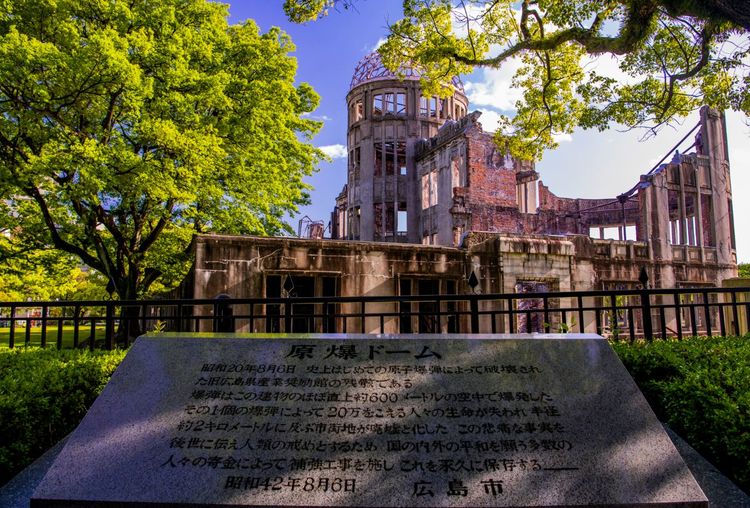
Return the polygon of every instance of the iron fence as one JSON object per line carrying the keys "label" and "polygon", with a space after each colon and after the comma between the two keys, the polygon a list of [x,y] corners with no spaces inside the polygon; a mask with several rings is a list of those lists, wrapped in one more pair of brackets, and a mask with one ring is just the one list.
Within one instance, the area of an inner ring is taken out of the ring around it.
{"label": "iron fence", "polygon": [[351,297],[255,298],[183,300],[29,302],[0,302],[0,346],[31,345],[65,347],[111,348],[126,345],[136,336],[151,331],[205,332],[332,333],[597,333],[609,338],[646,339],[703,335],[747,335],[750,318],[750,288],[698,288],[532,293]]}

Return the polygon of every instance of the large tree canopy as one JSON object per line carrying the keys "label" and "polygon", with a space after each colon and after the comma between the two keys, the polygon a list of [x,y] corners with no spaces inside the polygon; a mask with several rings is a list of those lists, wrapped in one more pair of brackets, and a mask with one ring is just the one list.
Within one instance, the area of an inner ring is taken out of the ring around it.
{"label": "large tree canopy", "polygon": [[[423,73],[425,93],[451,93],[444,85],[452,75],[470,73],[476,66],[498,68],[511,62],[518,67],[512,83],[524,92],[513,117],[503,117],[497,140],[515,155],[529,159],[539,159],[546,148],[554,148],[556,134],[570,133],[576,127],[605,129],[612,121],[626,126],[656,129],[688,114],[703,104],[750,113],[750,2],[743,0],[521,0],[403,0],[404,18],[391,25],[388,40],[379,49],[384,64],[395,72],[405,64],[417,67]],[[331,7],[353,7],[357,0],[285,0],[285,10],[292,21],[305,22],[326,14]],[[620,75],[615,77],[598,72],[595,58],[603,54],[617,56]]]}
{"label": "large tree canopy", "polygon": [[105,275],[121,299],[137,298],[158,280],[166,286],[182,278],[187,267],[191,240],[196,232],[274,234],[288,229],[283,216],[310,200],[303,177],[312,173],[324,155],[308,142],[321,125],[303,116],[316,108],[319,98],[308,84],[294,85],[297,61],[287,54],[295,49],[289,37],[276,28],[263,35],[252,21],[236,26],[228,26],[228,6],[204,0],[0,0],[0,195],[3,220],[15,223],[10,238],[17,240],[14,249],[54,245]]}

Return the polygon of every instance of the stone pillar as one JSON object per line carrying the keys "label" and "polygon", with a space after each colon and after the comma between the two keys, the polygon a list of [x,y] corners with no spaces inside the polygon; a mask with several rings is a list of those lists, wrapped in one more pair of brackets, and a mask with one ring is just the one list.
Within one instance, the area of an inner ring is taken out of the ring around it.
{"label": "stone pillar", "polygon": [[709,156],[710,170],[710,178],[712,193],[711,222],[714,226],[717,261],[719,265],[732,265],[736,264],[734,253],[732,234],[732,218],[729,207],[729,202],[732,198],[728,155],[728,151],[724,113],[705,106],[701,110],[701,134],[705,153]]}

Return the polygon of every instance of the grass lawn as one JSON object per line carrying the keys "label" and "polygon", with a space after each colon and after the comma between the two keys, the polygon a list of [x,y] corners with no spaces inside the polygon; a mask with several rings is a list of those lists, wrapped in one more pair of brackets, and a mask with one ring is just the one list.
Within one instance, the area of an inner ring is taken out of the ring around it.
{"label": "grass lawn", "polygon": [[[30,330],[29,341],[27,345],[26,340],[26,326],[15,326],[15,347],[31,346],[40,347],[42,343],[41,327],[32,327]],[[72,326],[63,326],[61,336],[63,348],[73,348],[74,340],[74,327]],[[48,325],[46,329],[46,341],[47,347],[56,347],[58,338],[58,326]],[[0,329],[0,349],[8,349],[10,332],[9,327],[4,327]],[[91,333],[91,326],[79,326],[79,344],[89,338]],[[105,331],[103,326],[96,327],[96,339],[103,339]]]}

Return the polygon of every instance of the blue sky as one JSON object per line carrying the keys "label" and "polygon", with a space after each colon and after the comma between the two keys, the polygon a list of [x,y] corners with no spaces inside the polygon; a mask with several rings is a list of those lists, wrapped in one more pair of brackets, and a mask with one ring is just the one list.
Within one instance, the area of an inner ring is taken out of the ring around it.
{"label": "blue sky", "polygon": [[[335,200],[346,180],[346,163],[344,147],[346,143],[346,98],[352,74],[359,60],[374,49],[387,32],[387,23],[400,19],[402,0],[359,0],[354,9],[335,11],[319,21],[302,25],[289,24],[284,15],[281,0],[231,0],[230,5],[230,23],[239,23],[249,18],[254,20],[264,33],[272,26],[279,26],[292,37],[297,49],[294,55],[298,61],[298,82],[309,82],[321,96],[320,106],[312,116],[324,121],[324,127],[313,142],[335,156],[333,162],[321,164],[320,171],[308,181],[316,188],[312,193],[312,205],[303,208],[300,215],[291,221],[296,231],[298,219],[306,214],[313,219],[328,222]],[[681,126],[663,129],[657,136],[644,140],[642,131],[620,132],[614,128],[604,132],[577,131],[570,137],[562,140],[558,149],[547,152],[537,168],[543,182],[558,196],[596,198],[613,197],[633,186],[641,175],[649,171],[699,120],[696,113]],[[750,167],[750,129],[741,115],[729,113],[727,118],[730,150],[738,260],[750,263],[750,235],[744,234],[750,227]],[[487,131],[500,113],[511,114],[515,91],[508,86],[513,69],[479,70],[468,76],[462,76],[471,103],[470,110],[483,110],[482,123]],[[604,60],[601,65],[613,65]]]}

